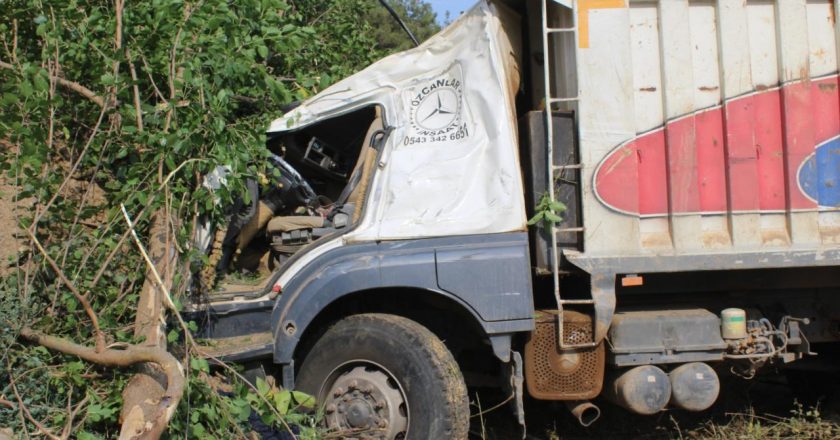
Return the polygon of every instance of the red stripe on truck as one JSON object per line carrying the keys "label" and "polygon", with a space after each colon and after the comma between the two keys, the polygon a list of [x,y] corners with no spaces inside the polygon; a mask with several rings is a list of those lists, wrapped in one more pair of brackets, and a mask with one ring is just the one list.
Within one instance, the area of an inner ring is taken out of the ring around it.
{"label": "red stripe on truck", "polygon": [[667,121],[664,126],[641,134],[619,145],[601,161],[594,175],[594,187],[599,200],[609,208],[629,215],[660,216],[671,214],[778,211],[816,209],[817,204],[802,191],[797,178],[798,170],[814,152],[816,146],[840,135],[840,99],[837,74],[829,77],[785,84],[782,88],[765,89],[727,100],[725,105],[705,109]]}

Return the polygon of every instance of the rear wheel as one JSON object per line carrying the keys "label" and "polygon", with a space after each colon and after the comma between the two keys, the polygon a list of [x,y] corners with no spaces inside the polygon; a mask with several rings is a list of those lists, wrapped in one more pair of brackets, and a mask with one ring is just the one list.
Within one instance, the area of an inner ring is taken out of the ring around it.
{"label": "rear wheel", "polygon": [[402,317],[383,314],[363,314],[349,317],[335,324],[316,342],[301,366],[297,384],[299,389],[315,396],[324,407],[325,419],[329,428],[352,437],[371,439],[466,439],[469,425],[469,409],[466,388],[462,375],[452,355],[437,337],[422,325]]}

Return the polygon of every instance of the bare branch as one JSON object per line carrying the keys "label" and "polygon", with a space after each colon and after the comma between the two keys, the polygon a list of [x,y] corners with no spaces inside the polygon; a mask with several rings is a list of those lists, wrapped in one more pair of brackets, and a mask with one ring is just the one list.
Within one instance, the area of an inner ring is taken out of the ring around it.
{"label": "bare branch", "polygon": [[13,22],[13,39],[11,55],[14,62],[17,62],[16,51],[17,53],[18,31],[18,24],[16,19],[14,19]]}
{"label": "bare branch", "polygon": [[181,368],[180,363],[168,352],[159,348],[134,345],[129,345],[125,350],[108,349],[98,352],[93,348],[77,344],[64,338],[48,335],[24,326],[20,333],[23,338],[48,348],[65,354],[77,356],[83,360],[100,365],[112,367],[126,367],[143,362],[151,362],[160,365],[168,374],[171,370],[175,374],[171,377],[166,376],[177,383]]}
{"label": "bare branch", "polygon": [[126,57],[128,61],[129,70],[133,84],[132,85],[134,100],[136,123],[138,132],[143,133],[143,120],[142,115],[140,95],[136,70],[132,60],[131,59],[131,55],[128,47],[126,47]]}
{"label": "bare branch", "polygon": [[151,84],[160,102],[168,102],[158,87],[154,79],[152,74],[152,70],[149,65],[145,57],[140,53],[140,58],[143,63],[144,68],[149,78]]}
{"label": "bare branch", "polygon": [[101,331],[96,314],[94,312],[88,299],[80,293],[69,279],[65,275],[52,258],[48,254],[39,241],[30,230],[25,228],[26,232],[39,251],[44,257],[60,279],[68,288],[82,305],[85,311],[91,320],[95,334],[96,348],[98,351],[104,349],[105,345],[104,335]]}
{"label": "bare branch", "polygon": [[[76,82],[67,80],[58,76],[54,76],[50,78],[55,81],[60,85],[81,95],[101,107],[105,108],[105,99],[86,87]],[[12,70],[16,70],[13,65],[2,61],[0,61],[0,68]]]}
{"label": "bare branch", "polygon": [[122,47],[122,23],[124,4],[124,0],[115,0],[115,14],[116,18],[115,41],[115,47],[117,54]]}
{"label": "bare branch", "polygon": [[35,419],[31,414],[29,410],[24,403],[18,391],[12,372],[7,365],[9,380],[11,386],[14,394],[18,402],[18,406],[21,413],[25,415],[28,420],[43,434],[52,440],[60,440],[60,438],[56,436],[46,427]]}
{"label": "bare branch", "polygon": [[155,282],[157,283],[163,294],[164,304],[168,308],[173,311],[184,329],[188,328],[178,312],[177,308],[171,298],[169,290],[167,286],[162,279],[156,267],[145,248],[142,244],[134,228],[134,225],[124,205],[120,204],[121,209],[131,234],[147,265],[148,269],[151,273]]}
{"label": "bare branch", "polygon": [[[176,96],[175,81],[181,78],[184,70],[179,68],[176,75],[176,57],[183,30],[186,24],[189,20],[192,14],[199,6],[201,2],[191,7],[185,2],[184,9],[184,15],[182,23],[179,27],[174,39],[170,52],[169,71],[168,81],[170,94],[168,102],[174,101]],[[167,112],[165,121],[163,131],[167,133],[171,125],[172,119],[174,111],[174,107],[170,105]]]}
{"label": "bare branch", "polygon": [[61,436],[62,440],[70,439],[73,432],[73,430],[76,425],[74,422],[77,415],[80,410],[85,407],[89,400],[89,396],[86,396],[74,406],[72,403],[73,388],[71,387],[67,400],[66,411],[67,415],[65,425],[62,431]]}

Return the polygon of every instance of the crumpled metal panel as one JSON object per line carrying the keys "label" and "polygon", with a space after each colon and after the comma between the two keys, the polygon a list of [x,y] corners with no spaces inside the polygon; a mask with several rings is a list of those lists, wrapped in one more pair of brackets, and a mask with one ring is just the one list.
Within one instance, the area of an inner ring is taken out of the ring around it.
{"label": "crumpled metal panel", "polygon": [[269,132],[290,131],[368,105],[377,104],[382,107],[386,125],[394,129],[385,144],[361,222],[355,230],[344,237],[345,241],[362,241],[508,232],[526,230],[523,188],[518,153],[514,99],[519,83],[519,38],[518,17],[498,3],[482,1],[444,30],[418,47],[380,60],[364,70],[335,84],[271,124]]}

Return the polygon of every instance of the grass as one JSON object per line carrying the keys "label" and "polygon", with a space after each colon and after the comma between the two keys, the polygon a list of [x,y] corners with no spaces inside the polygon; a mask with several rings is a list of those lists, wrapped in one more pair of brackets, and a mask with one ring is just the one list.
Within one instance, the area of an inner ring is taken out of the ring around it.
{"label": "grass", "polygon": [[232,271],[219,281],[219,284],[228,284],[239,285],[256,286],[261,284],[267,276],[258,272]]}
{"label": "grass", "polygon": [[[590,429],[579,428],[571,426],[565,421],[558,421],[552,426],[541,429],[533,425],[529,426],[528,440],[608,439],[683,440],[825,440],[840,439],[840,424],[825,418],[818,408],[809,408],[797,403],[789,416],[780,416],[758,412],[753,408],[749,408],[742,412],[726,414],[723,418],[717,417],[687,423],[686,420],[679,421],[672,415],[662,415],[651,425],[651,418],[640,417],[626,413],[614,407],[603,405],[602,410],[621,414],[617,417],[613,414],[609,421],[599,421]],[[482,423],[480,434],[473,429],[471,439],[492,440],[514,438],[511,431],[502,431],[492,428],[485,428]]]}
{"label": "grass", "polygon": [[[602,417],[589,428],[582,428],[570,415],[563,404],[526,399],[527,440],[626,439],[647,440],[840,440],[840,394],[828,390],[837,387],[837,375],[833,374],[811,377],[817,379],[807,385],[771,376],[748,381],[737,378],[722,377],[721,395],[716,405],[708,411],[697,413],[675,410],[670,410],[651,416],[634,415],[618,407],[601,400],[593,401],[602,409]],[[520,438],[518,428],[506,407],[484,416],[482,421],[474,419],[470,439],[495,440]],[[481,401],[494,403],[503,399],[502,395],[482,392]],[[474,397],[473,402],[477,404],[478,399]]]}
{"label": "grass", "polygon": [[807,409],[797,402],[789,417],[781,417],[770,414],[764,415],[757,415],[753,409],[745,413],[733,413],[729,422],[725,424],[721,424],[708,422],[700,428],[686,432],[678,430],[678,438],[683,439],[724,440],[771,440],[794,439],[840,439],[840,425],[829,420],[825,420],[818,407]]}

